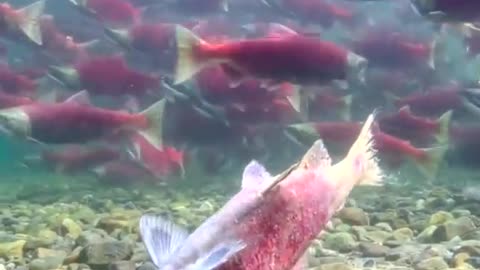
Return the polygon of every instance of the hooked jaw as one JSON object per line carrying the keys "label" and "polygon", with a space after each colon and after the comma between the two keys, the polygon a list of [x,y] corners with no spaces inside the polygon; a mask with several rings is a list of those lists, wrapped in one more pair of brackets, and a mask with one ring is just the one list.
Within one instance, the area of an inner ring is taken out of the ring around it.
{"label": "hooked jaw", "polygon": [[125,49],[131,49],[131,39],[130,41],[128,30],[124,29],[115,29],[105,28],[105,32],[106,36],[112,40],[114,42]]}
{"label": "hooked jaw", "polygon": [[368,60],[362,56],[352,52],[349,52],[347,56],[347,81],[352,82],[359,82],[363,85],[365,85],[366,81],[365,76],[366,78],[366,71],[368,67]]}
{"label": "hooked jaw", "polygon": [[13,108],[11,109],[0,110],[0,129],[5,132],[11,135],[24,138],[27,138],[31,136],[31,125],[30,120],[28,116],[25,112],[18,108]]}

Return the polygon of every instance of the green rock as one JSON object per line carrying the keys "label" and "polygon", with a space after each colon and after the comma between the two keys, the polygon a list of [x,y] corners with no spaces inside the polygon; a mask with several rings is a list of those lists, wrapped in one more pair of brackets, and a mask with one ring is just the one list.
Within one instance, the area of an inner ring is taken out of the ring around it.
{"label": "green rock", "polygon": [[354,238],[351,234],[344,232],[337,232],[339,233],[326,234],[324,240],[324,246],[325,248],[335,250],[341,252],[349,252],[355,249],[358,245]]}
{"label": "green rock", "polygon": [[329,263],[331,264],[326,264],[312,268],[309,269],[313,270],[355,270],[354,267],[346,263]]}
{"label": "green rock", "polygon": [[433,238],[433,235],[436,230],[438,227],[439,226],[431,225],[423,230],[416,238],[418,242],[425,243],[431,243],[435,242]]}
{"label": "green rock", "polygon": [[364,226],[369,225],[369,218],[368,216],[361,208],[348,207],[343,209],[338,213],[338,217],[345,223],[352,225],[357,225]]}
{"label": "green rock", "polygon": [[9,259],[10,258],[15,258],[22,259],[23,257],[23,250],[26,243],[26,241],[24,240],[19,240],[12,242],[0,243],[0,257]]}
{"label": "green rock", "polygon": [[392,235],[391,239],[402,242],[407,242],[412,240],[414,236],[414,234],[412,230],[408,228],[402,228],[395,230],[392,234]]}
{"label": "green rock", "polygon": [[430,227],[432,225],[441,225],[445,223],[454,219],[454,217],[451,213],[443,211],[439,211],[435,213],[430,217],[429,223]]}
{"label": "green rock", "polygon": [[136,268],[135,263],[131,261],[118,261],[111,263],[108,267],[109,270],[135,270]]}
{"label": "green rock", "polygon": [[364,239],[361,240],[369,241],[375,243],[380,244],[384,243],[387,239],[391,238],[392,234],[392,233],[387,232],[378,230],[376,231],[370,231],[365,233],[364,235]]}
{"label": "green rock", "polygon": [[460,217],[460,218],[453,220],[447,222],[441,225],[434,231],[433,235],[433,239],[438,242],[445,241],[449,241],[455,237],[462,237],[466,234],[474,230],[475,230],[475,225],[469,217]]}
{"label": "green rock", "polygon": [[445,262],[443,258],[439,257],[433,257],[424,260],[415,265],[415,270],[447,270],[449,269],[449,265]]}
{"label": "green rock", "polygon": [[68,233],[65,235],[75,240],[79,237],[82,232],[82,230],[81,226],[71,219],[69,218],[65,218],[62,222],[62,228]]}
{"label": "green rock", "polygon": [[133,251],[132,246],[128,243],[121,241],[116,240],[112,241],[106,241],[95,243],[89,245],[83,249],[80,255],[80,262],[86,263],[90,265],[107,265],[113,263],[113,262],[127,259],[131,257]]}

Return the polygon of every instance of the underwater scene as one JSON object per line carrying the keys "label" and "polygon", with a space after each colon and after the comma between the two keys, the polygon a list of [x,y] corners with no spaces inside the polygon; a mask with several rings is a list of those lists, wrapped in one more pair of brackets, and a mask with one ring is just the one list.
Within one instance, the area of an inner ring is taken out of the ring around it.
{"label": "underwater scene", "polygon": [[480,0],[10,0],[0,2],[0,270],[389,270],[409,270],[480,269]]}

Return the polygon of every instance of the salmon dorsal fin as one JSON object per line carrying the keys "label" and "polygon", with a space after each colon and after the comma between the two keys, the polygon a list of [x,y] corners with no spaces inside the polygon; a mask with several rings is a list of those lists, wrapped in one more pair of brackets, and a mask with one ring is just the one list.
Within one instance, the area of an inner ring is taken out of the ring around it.
{"label": "salmon dorsal fin", "polygon": [[271,177],[270,173],[259,163],[257,161],[253,160],[245,167],[242,178],[242,189],[249,188],[249,189],[256,188],[263,182],[267,179],[270,179]]}
{"label": "salmon dorsal fin", "polygon": [[89,105],[91,104],[89,95],[87,91],[85,90],[83,90],[73,95],[64,101],[64,103],[74,103],[80,105]]}
{"label": "salmon dorsal fin", "polygon": [[317,140],[307,152],[302,159],[299,165],[300,168],[308,169],[322,167],[327,167],[331,166],[332,161],[326,148],[322,140]]}

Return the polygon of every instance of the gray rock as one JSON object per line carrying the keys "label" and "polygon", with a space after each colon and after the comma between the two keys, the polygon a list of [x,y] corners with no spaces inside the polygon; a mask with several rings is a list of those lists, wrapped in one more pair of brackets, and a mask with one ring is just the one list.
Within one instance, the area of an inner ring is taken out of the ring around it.
{"label": "gray rock", "polygon": [[467,233],[472,231],[476,228],[473,222],[469,217],[461,217],[451,221],[446,222],[438,227],[434,232],[432,238],[437,242],[448,241],[452,239],[457,236],[461,237]]}
{"label": "gray rock", "polygon": [[359,249],[363,256],[368,257],[384,257],[390,249],[390,248],[385,246],[373,243],[365,242],[361,242],[359,245]]}
{"label": "gray rock", "polygon": [[137,270],[157,270],[156,266],[152,263],[150,262],[146,262],[144,263],[137,268]]}
{"label": "gray rock", "polygon": [[77,245],[84,247],[92,244],[100,242],[107,241],[115,240],[115,239],[108,235],[105,231],[98,229],[93,229],[91,230],[83,231],[76,240]]}
{"label": "gray rock", "polygon": [[32,260],[29,264],[29,270],[46,270],[55,269],[59,268],[62,264],[63,263],[63,259],[62,258],[52,257],[46,257],[44,258],[39,258]]}
{"label": "gray rock", "polygon": [[348,207],[343,209],[338,213],[338,217],[345,223],[352,225],[358,225],[362,226],[369,225],[369,218],[368,216],[361,208]]}
{"label": "gray rock", "polygon": [[415,265],[415,270],[445,270],[449,269],[449,265],[445,262],[443,258],[439,257],[434,257],[422,261]]}
{"label": "gray rock", "polygon": [[135,270],[136,268],[135,263],[131,261],[118,261],[111,263],[108,267],[109,270]]}
{"label": "gray rock", "polygon": [[332,249],[341,252],[349,252],[355,249],[358,245],[354,238],[351,234],[343,232],[338,233],[326,234],[324,240],[324,247],[328,249]]}
{"label": "gray rock", "polygon": [[106,265],[118,261],[127,259],[131,256],[133,251],[132,246],[128,243],[116,240],[110,240],[91,244],[85,247],[82,251],[80,255],[80,261],[87,264],[92,265]]}

